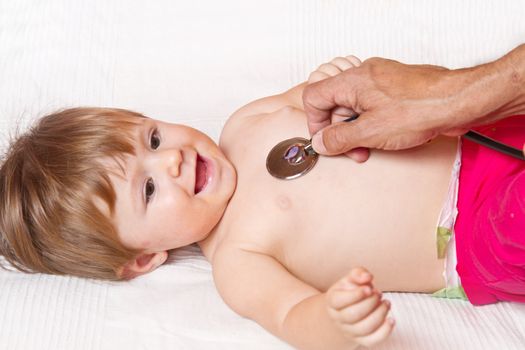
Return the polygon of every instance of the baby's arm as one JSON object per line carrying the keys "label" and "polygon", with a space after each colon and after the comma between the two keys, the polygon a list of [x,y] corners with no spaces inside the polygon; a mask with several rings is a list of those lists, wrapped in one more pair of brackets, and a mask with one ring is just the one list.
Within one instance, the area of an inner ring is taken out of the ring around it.
{"label": "baby's arm", "polygon": [[368,346],[378,343],[387,337],[391,332],[393,324],[385,318],[390,306],[381,300],[380,293],[373,290],[370,274],[361,269],[354,269],[349,275],[338,282],[325,293],[321,292],[293,276],[274,258],[260,253],[243,250],[227,249],[222,248],[215,256],[212,262],[215,282],[220,293],[227,304],[240,315],[253,319],[269,331],[299,349],[354,349],[360,344]]}
{"label": "baby's arm", "polygon": [[361,65],[360,60],[354,56],[348,56],[344,57],[337,57],[328,62],[321,65],[308,76],[308,81],[300,84],[290,89],[283,93],[258,99],[242,107],[229,118],[233,119],[273,112],[286,106],[292,106],[296,108],[303,109],[302,92],[307,84],[313,83],[338,74],[347,69]]}

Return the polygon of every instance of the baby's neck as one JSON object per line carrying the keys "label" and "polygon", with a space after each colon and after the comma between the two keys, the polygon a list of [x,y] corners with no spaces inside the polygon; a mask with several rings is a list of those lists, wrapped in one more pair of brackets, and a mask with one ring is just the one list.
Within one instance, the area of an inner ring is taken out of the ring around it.
{"label": "baby's neck", "polygon": [[224,231],[221,227],[222,218],[218,223],[207,236],[206,238],[198,242],[197,243],[202,251],[204,255],[210,262],[213,261],[213,257],[216,250],[222,240],[224,235]]}

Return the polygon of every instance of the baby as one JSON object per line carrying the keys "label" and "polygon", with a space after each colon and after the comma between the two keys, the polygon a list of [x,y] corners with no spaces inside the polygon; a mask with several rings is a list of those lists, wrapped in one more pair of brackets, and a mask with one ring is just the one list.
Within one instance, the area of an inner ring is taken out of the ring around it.
{"label": "baby", "polygon": [[[166,261],[169,250],[197,242],[212,265],[215,283],[224,301],[239,314],[255,320],[269,331],[298,348],[311,349],[350,349],[360,345],[371,346],[384,340],[392,331],[395,322],[388,316],[390,305],[380,291],[463,293],[455,270],[454,225],[460,157],[458,139],[442,137],[412,150],[393,152],[374,151],[368,162],[359,165],[345,157],[321,157],[309,173],[295,180],[279,180],[268,174],[265,164],[267,153],[280,141],[296,136],[309,137],[301,99],[304,83],[282,94],[254,101],[235,112],[224,127],[218,147],[209,137],[192,128],[151,119],[127,110],[92,108],[70,109],[42,118],[35,127],[11,145],[0,171],[1,252],[12,265],[24,271],[74,275],[101,279],[129,279],[152,271]],[[309,83],[334,75],[361,63],[356,57],[337,58],[321,66],[309,76]]]}

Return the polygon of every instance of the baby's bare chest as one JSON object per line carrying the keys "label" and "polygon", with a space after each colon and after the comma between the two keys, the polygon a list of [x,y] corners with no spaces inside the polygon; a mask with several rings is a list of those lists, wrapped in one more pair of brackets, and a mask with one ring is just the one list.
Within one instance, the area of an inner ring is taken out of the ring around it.
{"label": "baby's bare chest", "polygon": [[[374,154],[366,164],[358,164],[344,157],[321,157],[315,167],[305,176],[292,180],[282,180],[272,177],[266,170],[266,155],[275,144],[287,138],[297,136],[308,137],[305,124],[301,115],[292,115],[287,119],[279,120],[277,115],[258,121],[257,129],[249,126],[222,145],[237,171],[238,179],[237,188],[223,219],[223,226],[228,228],[226,239],[275,258],[296,276],[320,289],[324,289],[354,266],[366,266],[380,275],[388,275],[388,259],[397,258],[408,265],[415,262],[408,257],[411,250],[427,249],[431,255],[435,246],[434,232],[437,207],[430,201],[440,201],[444,190],[435,193],[427,187],[431,179],[421,180],[421,164],[400,158],[393,160],[381,153]],[[400,241],[406,242],[402,247]]]}

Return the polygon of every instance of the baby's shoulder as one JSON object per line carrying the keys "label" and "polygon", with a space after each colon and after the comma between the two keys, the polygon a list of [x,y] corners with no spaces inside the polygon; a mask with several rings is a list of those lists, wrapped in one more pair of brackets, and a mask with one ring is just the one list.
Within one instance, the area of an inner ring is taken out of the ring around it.
{"label": "baby's shoulder", "polygon": [[243,106],[234,112],[228,119],[222,131],[221,138],[231,133],[236,133],[240,128],[251,127],[257,124],[258,121],[263,119],[270,114],[285,110],[303,111],[302,99],[301,97],[305,84],[303,83],[283,93],[265,97],[253,101]]}
{"label": "baby's shoulder", "polygon": [[302,92],[306,84],[303,83],[292,88],[282,93],[261,98],[253,101],[243,106],[234,112],[228,120],[235,120],[258,115],[271,113],[279,110],[285,107],[289,106],[303,110],[302,97]]}

